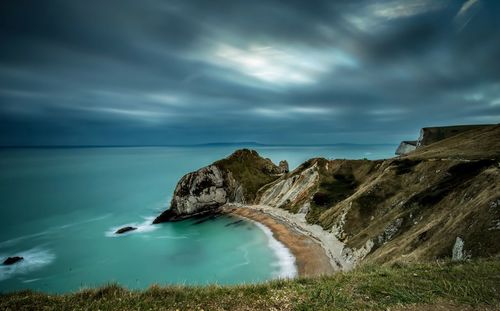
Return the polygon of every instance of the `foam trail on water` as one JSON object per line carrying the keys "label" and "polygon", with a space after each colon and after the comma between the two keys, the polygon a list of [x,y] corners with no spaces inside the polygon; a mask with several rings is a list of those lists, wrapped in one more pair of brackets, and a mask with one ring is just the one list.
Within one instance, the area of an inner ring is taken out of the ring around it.
{"label": "foam trail on water", "polygon": [[8,240],[0,242],[0,248],[5,247],[9,247],[14,245],[24,240],[36,238],[55,233],[61,230],[63,230],[71,227],[89,223],[96,221],[102,220],[111,216],[111,214],[107,214],[88,219],[83,221],[65,224],[63,225],[52,227],[46,230],[37,233],[21,236]]}
{"label": "foam trail on water", "polygon": [[104,215],[92,218],[82,221],[78,222],[70,223],[56,227],[56,229],[65,229],[71,227],[89,223],[105,219],[111,216],[111,214],[109,213]]}
{"label": "foam trail on water", "polygon": [[30,234],[14,238],[9,240],[3,241],[0,242],[0,248],[5,247],[9,247],[14,245],[24,240],[38,237],[43,236],[50,233],[50,230],[46,230],[44,231],[32,234]]}
{"label": "foam trail on water", "polygon": [[41,280],[41,278],[33,278],[35,279],[30,279],[22,280],[23,283],[30,283],[35,282]]}
{"label": "foam trail on water", "polygon": [[[145,220],[141,223],[130,223],[110,228],[109,230],[105,232],[105,236],[108,237],[118,237],[124,235],[139,233],[142,233],[154,231],[154,230],[158,229],[158,226],[153,225],[152,223],[155,217],[153,216],[149,216],[151,217],[143,217],[144,219]],[[115,232],[119,229],[126,226],[130,226],[138,229],[121,234],[116,234]]]}
{"label": "foam trail on water", "polygon": [[[14,275],[27,274],[34,271],[39,269],[53,262],[56,256],[47,249],[35,248],[32,249],[28,250],[11,254],[11,256],[20,256],[24,258],[24,259],[12,265],[0,265],[0,281],[8,279],[14,276]],[[4,261],[9,255],[4,254],[0,254],[0,260]]]}
{"label": "foam trail on water", "polygon": [[274,238],[272,231],[266,226],[258,222],[253,221],[266,235],[268,238],[268,245],[274,252],[278,258],[277,266],[279,266],[279,271],[274,274],[274,278],[292,278],[298,275],[297,268],[295,264],[295,257],[291,253],[289,249],[282,243]]}

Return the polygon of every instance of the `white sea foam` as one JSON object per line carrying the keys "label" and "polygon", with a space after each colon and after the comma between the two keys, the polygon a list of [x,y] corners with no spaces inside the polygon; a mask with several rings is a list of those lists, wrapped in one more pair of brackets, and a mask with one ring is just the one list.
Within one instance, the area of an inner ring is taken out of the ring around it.
{"label": "white sea foam", "polygon": [[278,262],[274,264],[279,267],[279,271],[275,272],[274,275],[275,278],[292,278],[298,275],[297,268],[295,262],[295,257],[291,253],[289,249],[282,243],[274,238],[272,231],[266,226],[258,222],[253,221],[266,235],[268,238],[268,245],[274,252],[278,258]]}
{"label": "white sea foam", "polygon": [[[29,273],[39,269],[51,263],[55,260],[55,255],[49,250],[36,247],[32,249],[16,253],[10,255],[20,256],[24,258],[24,259],[12,265],[0,265],[0,281],[8,279],[16,275],[28,274]],[[4,261],[9,255],[4,254],[0,254],[0,260]]]}
{"label": "white sea foam", "polygon": [[[151,216],[149,217],[143,217],[144,221],[141,223],[130,223],[121,225],[110,228],[109,230],[105,232],[105,236],[108,237],[118,237],[124,235],[140,233],[150,232],[155,230],[158,229],[158,226],[152,224],[153,221],[155,217]],[[136,230],[131,231],[121,234],[115,234],[118,229],[129,226],[137,228]]]}

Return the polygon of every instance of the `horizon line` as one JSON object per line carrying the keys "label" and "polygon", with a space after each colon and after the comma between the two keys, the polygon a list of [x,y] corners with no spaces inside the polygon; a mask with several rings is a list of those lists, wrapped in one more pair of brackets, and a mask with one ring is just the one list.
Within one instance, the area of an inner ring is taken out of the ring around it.
{"label": "horizon line", "polygon": [[45,148],[49,149],[80,148],[128,148],[151,147],[210,147],[239,146],[246,147],[244,146],[269,147],[300,147],[345,146],[393,146],[398,144],[396,143],[338,143],[316,144],[274,144],[251,142],[218,142],[214,143],[186,144],[149,144],[139,145],[141,144],[134,145],[130,144],[118,145],[0,145],[0,149],[41,149]]}

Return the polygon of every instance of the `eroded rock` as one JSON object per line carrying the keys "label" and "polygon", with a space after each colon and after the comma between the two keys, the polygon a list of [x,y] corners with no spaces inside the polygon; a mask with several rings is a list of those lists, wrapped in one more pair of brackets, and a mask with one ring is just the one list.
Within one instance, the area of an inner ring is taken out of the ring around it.
{"label": "eroded rock", "polygon": [[461,237],[457,237],[454,244],[452,252],[452,261],[462,261],[467,259],[467,255],[464,248],[464,241]]}
{"label": "eroded rock", "polygon": [[289,166],[287,161],[285,160],[283,160],[279,162],[279,166],[278,164],[281,173],[288,173],[289,171]]}
{"label": "eroded rock", "polygon": [[167,221],[176,221],[195,216],[214,213],[223,205],[227,203],[243,203],[251,202],[254,198],[258,189],[264,185],[277,179],[280,172],[279,167],[273,164],[271,160],[260,157],[256,151],[245,149],[236,151],[227,158],[187,174],[180,179],[175,189],[170,209],[165,211],[152,222],[159,223]]}

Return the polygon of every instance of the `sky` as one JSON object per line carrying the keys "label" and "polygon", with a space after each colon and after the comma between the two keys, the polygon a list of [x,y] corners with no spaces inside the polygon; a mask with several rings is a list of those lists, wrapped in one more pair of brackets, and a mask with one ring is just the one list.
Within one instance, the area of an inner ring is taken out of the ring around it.
{"label": "sky", "polygon": [[248,141],[271,144],[393,143],[417,138],[420,127],[457,124],[500,123],[500,0],[468,0],[306,1],[242,0],[214,1],[134,0],[38,1],[0,1],[0,146],[48,145],[166,145]]}

